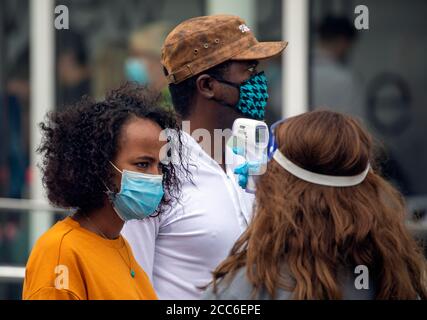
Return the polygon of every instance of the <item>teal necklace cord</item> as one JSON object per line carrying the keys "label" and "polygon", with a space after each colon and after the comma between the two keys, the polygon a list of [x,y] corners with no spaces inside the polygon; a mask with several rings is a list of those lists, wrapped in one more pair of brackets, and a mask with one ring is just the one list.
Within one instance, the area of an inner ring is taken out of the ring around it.
{"label": "teal necklace cord", "polygon": [[[118,248],[117,251],[122,259],[129,268],[130,274],[133,279],[135,276],[135,272],[132,268],[131,265],[131,261],[130,256],[126,243],[123,245],[125,246],[128,257],[129,264],[127,261],[126,263],[126,261],[120,252]],[[88,216],[84,214],[84,216],[91,225],[96,229],[97,233],[107,240],[111,240],[109,238],[105,236],[105,235]]]}

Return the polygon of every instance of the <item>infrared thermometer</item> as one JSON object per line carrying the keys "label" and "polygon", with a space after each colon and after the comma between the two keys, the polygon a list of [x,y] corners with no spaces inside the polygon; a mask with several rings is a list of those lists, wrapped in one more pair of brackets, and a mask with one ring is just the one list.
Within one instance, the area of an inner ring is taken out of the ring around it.
{"label": "infrared thermometer", "polygon": [[269,132],[268,127],[265,122],[246,118],[239,118],[234,121],[232,129],[232,136],[230,140],[230,146],[235,153],[245,158],[245,159],[248,164],[248,179],[245,191],[251,193],[255,193],[255,184],[256,176],[262,175],[266,171],[267,165],[267,153],[269,137]]}

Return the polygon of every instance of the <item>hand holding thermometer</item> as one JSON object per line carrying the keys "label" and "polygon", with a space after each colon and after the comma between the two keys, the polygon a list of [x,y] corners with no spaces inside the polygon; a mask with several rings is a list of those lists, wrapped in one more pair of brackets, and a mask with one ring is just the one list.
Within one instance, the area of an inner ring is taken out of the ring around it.
{"label": "hand holding thermometer", "polygon": [[239,175],[239,183],[246,192],[253,193],[255,192],[255,177],[261,175],[266,171],[267,163],[267,151],[269,136],[268,126],[264,122],[256,120],[244,118],[239,118],[234,121],[232,131],[232,137],[229,141],[233,152],[245,158],[246,162],[236,168],[234,172]]}

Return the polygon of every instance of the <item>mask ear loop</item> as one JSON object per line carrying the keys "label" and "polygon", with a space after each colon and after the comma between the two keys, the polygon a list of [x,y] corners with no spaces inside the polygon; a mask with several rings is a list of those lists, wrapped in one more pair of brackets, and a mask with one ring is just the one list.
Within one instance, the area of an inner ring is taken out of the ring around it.
{"label": "mask ear loop", "polygon": [[[219,82],[233,87],[238,90],[239,98],[240,100],[240,87],[241,85],[225,80],[216,78],[217,77],[211,76],[214,79]],[[237,106],[239,102],[239,100],[236,105],[229,104],[229,103],[221,99],[212,98],[212,100],[213,100],[222,105],[233,109],[236,109]]]}
{"label": "mask ear loop", "polygon": [[[109,187],[107,186],[103,180],[101,180],[101,181],[104,185],[107,190],[105,191],[104,191],[111,200],[112,196],[116,193],[112,191],[111,191]],[[110,161],[109,162],[114,168],[115,169],[121,174],[123,174],[123,172]]]}
{"label": "mask ear loop", "polygon": [[225,101],[225,100],[213,98],[211,99],[222,105],[228,107],[238,112],[244,116],[245,116],[238,108],[238,107],[240,103],[240,94],[241,96],[240,90],[241,86],[245,83],[244,82],[241,84],[237,84],[226,80],[220,79],[218,79],[214,77],[211,78],[213,78],[219,82],[230,86],[233,87],[238,90],[238,100],[236,104],[234,105],[231,104]]}
{"label": "mask ear loop", "polygon": [[105,191],[104,192],[108,195],[112,193],[113,193],[108,187],[102,179],[101,182],[102,182],[104,186],[107,190]]}
{"label": "mask ear loop", "polygon": [[253,75],[241,83],[239,84],[222,79],[218,79],[218,78],[211,76],[213,78],[219,82],[232,86],[239,90],[240,90],[240,87],[244,85],[248,82],[254,78],[261,76],[265,74],[264,71],[261,71]]}
{"label": "mask ear loop", "polygon": [[101,180],[107,190],[103,192],[107,195],[107,196],[113,209],[119,217],[123,220],[121,217],[121,216],[118,211],[115,207],[114,203],[113,202],[114,196],[115,198],[116,193],[110,190],[103,180]]}
{"label": "mask ear loop", "polygon": [[217,99],[213,98],[213,100],[224,106],[229,107],[235,110],[244,115],[239,109],[239,105],[241,101],[241,87],[243,86],[251,80],[256,77],[261,76],[265,74],[264,71],[257,72],[259,73],[253,75],[241,83],[239,84],[231,82],[227,80],[217,78],[213,76],[210,76],[217,81],[233,87],[237,89],[239,95],[238,99],[239,99],[236,105],[232,105],[221,99]]}
{"label": "mask ear loop", "polygon": [[117,167],[110,161],[109,162],[119,173],[123,174],[123,171],[122,171]]}
{"label": "mask ear loop", "polygon": [[239,90],[240,92],[240,88],[242,84],[239,84],[231,82],[226,80],[220,79],[218,79],[214,77],[211,78],[213,78],[217,81],[233,87]]}

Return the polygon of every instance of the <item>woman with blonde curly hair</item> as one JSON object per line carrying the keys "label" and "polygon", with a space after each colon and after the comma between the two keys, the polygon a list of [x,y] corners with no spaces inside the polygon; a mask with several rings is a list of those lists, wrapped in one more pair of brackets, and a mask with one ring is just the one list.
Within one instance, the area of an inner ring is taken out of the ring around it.
{"label": "woman with blonde curly hair", "polygon": [[[254,217],[246,232],[237,241],[227,259],[220,264],[213,274],[213,282],[205,297],[215,299],[426,299],[426,261],[421,250],[406,228],[404,222],[406,212],[403,197],[393,186],[383,179],[375,168],[372,139],[356,120],[348,116],[328,111],[314,111],[291,118],[277,125],[273,134],[278,147],[268,165],[266,173],[258,179]],[[365,283],[359,283],[360,269],[368,274]]]}

